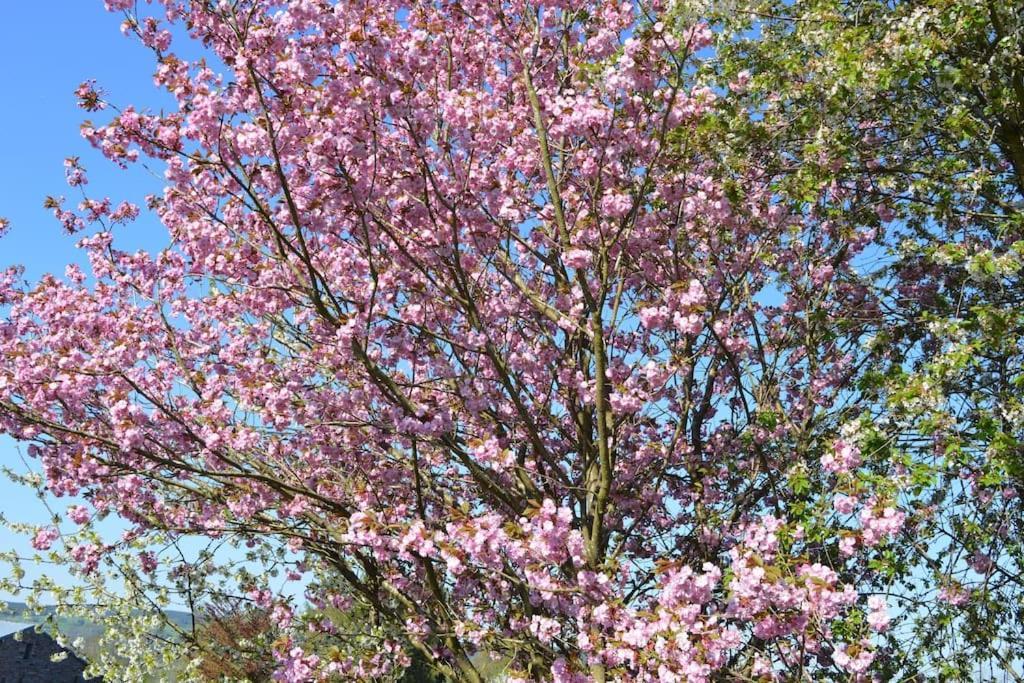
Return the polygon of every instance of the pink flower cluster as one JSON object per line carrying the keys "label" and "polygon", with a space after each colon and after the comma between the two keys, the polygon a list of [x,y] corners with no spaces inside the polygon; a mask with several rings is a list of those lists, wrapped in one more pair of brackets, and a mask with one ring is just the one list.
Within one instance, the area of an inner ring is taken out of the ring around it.
{"label": "pink flower cluster", "polygon": [[43,551],[51,548],[55,540],[60,537],[60,532],[56,527],[48,526],[38,530],[34,536],[31,543],[33,548]]}
{"label": "pink flower cluster", "polygon": [[833,473],[842,474],[847,473],[856,468],[861,464],[861,456],[859,448],[855,445],[841,439],[834,443],[833,450],[824,454],[821,459],[822,467],[826,470]]}
{"label": "pink flower cluster", "polygon": [[861,527],[861,539],[866,546],[875,546],[885,538],[895,536],[902,528],[906,517],[905,513],[890,505],[881,505],[873,498],[867,501],[859,516]]}
{"label": "pink flower cluster", "polygon": [[842,644],[836,647],[832,655],[832,659],[838,667],[852,674],[861,674],[865,672],[874,660],[875,656],[874,652],[869,641],[863,641],[855,644]]}

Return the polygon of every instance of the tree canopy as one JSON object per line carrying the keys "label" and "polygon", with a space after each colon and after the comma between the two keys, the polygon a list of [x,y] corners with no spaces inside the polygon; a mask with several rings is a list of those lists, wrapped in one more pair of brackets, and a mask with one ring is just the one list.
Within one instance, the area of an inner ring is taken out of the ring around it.
{"label": "tree canopy", "polygon": [[[140,636],[101,666],[130,681],[184,656],[184,677],[273,665],[277,681],[388,680],[413,664],[447,680],[485,681],[496,668],[511,681],[966,680],[1017,673],[1022,652],[1021,378],[1021,202],[1024,191],[1024,9],[988,0],[875,1],[579,2],[244,0],[105,0],[155,56],[155,80],[178,105],[158,113],[108,102],[98,84],[82,83],[83,136],[116,165],[160,165],[165,187],[142,207],[87,195],[87,170],[70,158],[67,182],[84,193],[77,207],[53,197],[46,204],[88,256],[90,267],[24,284],[16,267],[0,276],[0,430],[29,445],[51,494],[85,498],[35,533],[33,544],[102,592],[111,572],[125,582],[130,615],[177,599],[224,620]],[[158,220],[170,246],[156,253],[123,251],[117,235],[142,215]],[[106,537],[93,525],[110,514],[128,525],[121,538]],[[207,56],[188,62],[174,51],[179,40],[201,45]],[[196,537],[210,544],[193,560],[182,550]]]}

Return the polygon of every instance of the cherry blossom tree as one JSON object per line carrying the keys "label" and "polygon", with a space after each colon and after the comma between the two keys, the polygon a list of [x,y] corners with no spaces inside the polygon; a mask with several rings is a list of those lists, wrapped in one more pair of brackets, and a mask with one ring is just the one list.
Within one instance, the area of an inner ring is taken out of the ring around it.
{"label": "cherry blossom tree", "polygon": [[[880,235],[877,213],[842,218],[821,209],[833,188],[822,186],[804,204],[779,200],[769,141],[750,139],[745,164],[727,163],[707,141],[725,112],[756,121],[757,113],[734,106],[749,83],[744,73],[720,88],[701,78],[715,37],[708,23],[660,2],[383,2],[163,0],[139,7],[131,0],[106,0],[157,59],[155,78],[178,102],[170,113],[114,107],[91,82],[79,88],[80,104],[104,122],[85,122],[83,136],[115,164],[162,164],[166,187],[147,203],[171,243],[160,253],[123,251],[117,237],[142,209],[87,195],[76,208],[55,196],[47,204],[88,256],[90,266],[26,285],[15,268],[0,277],[0,430],[23,442],[43,467],[48,492],[88,500],[33,538],[40,552],[61,543],[86,578],[118,561],[144,595],[148,580],[191,589],[199,566],[166,549],[192,535],[248,549],[306,587],[301,606],[260,573],[235,572],[236,588],[283,633],[273,644],[280,681],[373,679],[403,668],[413,652],[450,680],[481,681],[489,659],[502,663],[510,680],[676,681],[863,678],[886,663],[889,615],[876,570],[906,521],[899,499],[907,470],[876,447],[876,425],[862,413],[860,372],[880,354],[868,341],[884,322],[882,302],[854,262]],[[130,526],[122,538],[62,536],[62,527],[113,514]],[[371,616],[361,634],[339,628],[340,614],[354,605]],[[208,53],[188,62],[174,52],[175,40],[192,40]],[[71,158],[68,185],[86,188],[87,170]]]}

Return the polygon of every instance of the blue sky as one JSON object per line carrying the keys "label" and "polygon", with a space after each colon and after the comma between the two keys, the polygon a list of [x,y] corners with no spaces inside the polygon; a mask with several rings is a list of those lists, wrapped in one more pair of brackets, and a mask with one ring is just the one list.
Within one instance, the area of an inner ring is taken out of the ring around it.
{"label": "blue sky", "polygon": [[106,112],[92,115],[78,108],[73,91],[82,80],[95,79],[114,103],[157,107],[170,103],[152,84],[153,58],[148,51],[119,32],[120,16],[103,11],[102,0],[50,0],[38,3],[9,3],[4,9],[4,20],[0,25],[0,88],[5,106],[0,107],[0,214],[13,222],[10,234],[0,244],[0,263],[20,262],[26,266],[28,278],[35,279],[44,272],[62,272],[65,264],[77,258],[73,239],[63,234],[55,220],[41,206],[47,194],[74,196],[64,182],[63,159],[78,155],[90,172],[90,194],[139,200],[159,184],[140,169],[121,173],[95,153],[79,134],[79,124],[90,115],[101,121]]}
{"label": "blue sky", "polygon": [[[0,215],[11,220],[11,232],[0,241],[0,268],[17,262],[25,266],[27,279],[36,280],[45,272],[62,273],[67,263],[84,261],[74,248],[75,238],[65,235],[55,219],[41,206],[46,195],[65,195],[77,205],[78,196],[64,182],[63,159],[77,155],[90,174],[89,195],[111,197],[115,204],[124,198],[141,204],[144,196],[159,189],[160,181],[140,167],[122,172],[98,155],[78,133],[81,122],[92,115],[98,123],[108,112],[91,114],[79,109],[73,91],[82,80],[95,79],[111,102],[155,109],[170,104],[168,97],[157,90],[152,82],[153,59],[150,52],[120,32],[121,17],[104,11],[102,0],[47,0],[43,2],[5,2],[0,33],[0,147]],[[46,509],[33,492],[0,477],[0,510],[8,519],[33,522],[46,521]],[[163,242],[160,226],[144,218],[121,231],[119,244],[154,246]],[[11,441],[0,436],[0,463],[23,471],[19,449]],[[29,552],[27,541],[0,528],[0,551],[14,547]],[[62,511],[69,501],[58,501],[53,508]],[[67,575],[53,575],[60,581]]]}

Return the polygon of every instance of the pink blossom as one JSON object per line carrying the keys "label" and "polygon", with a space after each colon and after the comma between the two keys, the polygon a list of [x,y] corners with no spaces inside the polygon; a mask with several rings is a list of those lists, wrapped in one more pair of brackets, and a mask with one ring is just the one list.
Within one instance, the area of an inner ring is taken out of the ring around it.
{"label": "pink blossom", "polygon": [[609,190],[604,195],[601,201],[601,208],[605,216],[612,218],[620,218],[626,215],[629,211],[633,202],[632,198],[627,194]]}
{"label": "pink blossom", "polygon": [[158,561],[155,553],[151,551],[144,551],[139,554],[140,565],[143,571],[148,574],[151,574],[156,571],[158,565]]}
{"label": "pink blossom", "polygon": [[983,575],[989,574],[994,564],[991,558],[986,554],[980,551],[975,551],[968,560],[968,565],[976,572]]}
{"label": "pink blossom", "polygon": [[94,543],[82,543],[71,549],[70,555],[73,560],[78,563],[81,569],[84,574],[91,574],[98,566],[103,550],[100,546]]}
{"label": "pink blossom", "polygon": [[858,504],[857,498],[851,496],[847,496],[843,494],[837,494],[833,500],[833,505],[836,511],[842,514],[852,514],[855,510]]}
{"label": "pink blossom", "polygon": [[61,535],[57,527],[49,526],[38,530],[32,540],[32,547],[38,550],[49,550],[56,539]]}
{"label": "pink blossom", "polygon": [[829,472],[838,473],[847,473],[860,465],[861,461],[859,448],[857,446],[840,439],[835,442],[833,446],[833,450],[825,453],[821,459],[822,467]]}
{"label": "pink blossom", "polygon": [[892,536],[898,533],[902,527],[905,519],[905,514],[892,506],[880,505],[872,499],[865,506],[859,516],[862,528],[861,537],[865,545],[870,546],[876,545],[886,537]]}
{"label": "pink blossom", "polygon": [[87,111],[99,111],[105,108],[106,104],[102,99],[102,93],[96,86],[95,81],[90,80],[80,84],[76,90],[75,93],[79,100],[79,106]]}
{"label": "pink blossom", "polygon": [[954,584],[950,584],[940,589],[938,593],[938,599],[952,606],[960,606],[966,603],[970,598],[970,592],[961,586]]}
{"label": "pink blossom", "polygon": [[893,221],[896,215],[892,207],[886,204],[878,204],[876,207],[876,212],[879,218],[883,222],[888,222]]}
{"label": "pink blossom", "polygon": [[861,643],[853,645],[844,644],[837,646],[831,657],[838,667],[852,674],[862,674],[869,668],[875,657],[868,641],[862,641]]}
{"label": "pink blossom", "polygon": [[750,80],[750,72],[747,70],[742,70],[737,75],[735,79],[729,83],[729,89],[733,92],[739,93],[744,91]]}
{"label": "pink blossom", "polygon": [[583,249],[570,249],[563,255],[563,260],[566,265],[572,268],[579,269],[588,267],[592,261],[592,255],[590,251]]}
{"label": "pink blossom", "polygon": [[645,327],[653,330],[660,329],[670,317],[670,310],[666,307],[648,307],[641,309],[639,315],[640,323]]}
{"label": "pink blossom", "polygon": [[867,620],[872,629],[878,632],[884,632],[888,629],[890,622],[890,618],[887,612],[887,605],[885,599],[879,596],[872,596],[868,598],[869,612],[867,616]]}
{"label": "pink blossom", "polygon": [[84,524],[88,522],[92,515],[86,507],[78,505],[73,505],[68,507],[67,512],[69,518],[76,524]]}
{"label": "pink blossom", "polygon": [[281,666],[274,675],[274,679],[286,683],[307,683],[315,678],[314,674],[320,661],[319,657],[314,654],[307,654],[301,647],[294,647],[288,651],[280,662]]}

